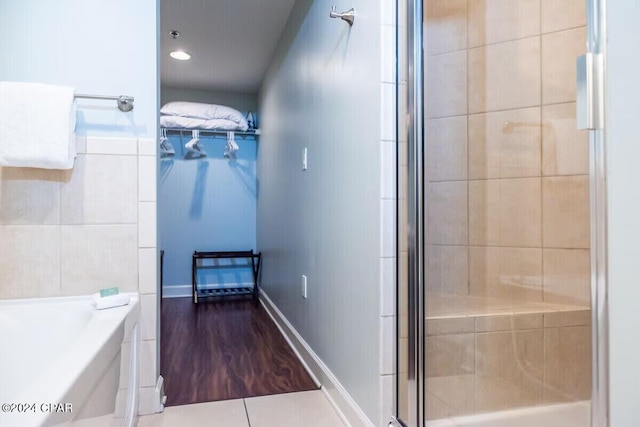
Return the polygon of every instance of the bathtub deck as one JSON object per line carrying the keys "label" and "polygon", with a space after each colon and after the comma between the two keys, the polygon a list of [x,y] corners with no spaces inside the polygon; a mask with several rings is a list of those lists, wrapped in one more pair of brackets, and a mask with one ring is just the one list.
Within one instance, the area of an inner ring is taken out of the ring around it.
{"label": "bathtub deck", "polygon": [[256,305],[251,301],[231,301],[211,302],[194,305],[189,298],[162,299],[161,350],[161,373],[165,379],[165,388],[168,406],[313,390],[317,387],[261,305]]}

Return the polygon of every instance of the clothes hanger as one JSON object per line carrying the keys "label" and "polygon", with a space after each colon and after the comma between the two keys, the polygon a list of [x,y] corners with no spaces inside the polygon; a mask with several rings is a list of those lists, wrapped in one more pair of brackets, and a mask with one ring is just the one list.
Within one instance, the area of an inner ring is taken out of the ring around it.
{"label": "clothes hanger", "polygon": [[199,143],[199,130],[192,130],[192,139],[184,145],[189,152],[203,156],[206,156],[206,152],[203,147]]}
{"label": "clothes hanger", "polygon": [[226,149],[224,155],[225,158],[235,158],[235,154],[238,150],[239,148],[234,138],[235,138],[235,134],[233,131],[229,131],[228,133],[227,131],[227,140]]}
{"label": "clothes hanger", "polygon": [[172,144],[169,140],[167,136],[167,129],[162,127],[161,131],[160,144],[160,148],[161,154],[172,155],[176,153]]}

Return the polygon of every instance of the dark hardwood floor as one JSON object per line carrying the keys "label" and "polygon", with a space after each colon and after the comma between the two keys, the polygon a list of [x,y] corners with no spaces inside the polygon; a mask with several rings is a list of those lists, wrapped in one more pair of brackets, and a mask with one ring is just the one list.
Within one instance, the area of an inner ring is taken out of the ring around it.
{"label": "dark hardwood floor", "polygon": [[165,391],[169,406],[318,389],[269,316],[261,305],[249,300],[202,302],[196,306],[189,298],[162,299],[161,316],[161,373],[165,380]]}

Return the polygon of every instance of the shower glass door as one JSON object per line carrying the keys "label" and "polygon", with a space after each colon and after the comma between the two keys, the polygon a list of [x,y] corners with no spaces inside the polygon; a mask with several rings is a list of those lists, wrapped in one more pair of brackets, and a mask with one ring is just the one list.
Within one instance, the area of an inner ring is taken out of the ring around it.
{"label": "shower glass door", "polygon": [[[589,52],[601,58],[602,10],[600,1],[570,0],[427,0],[407,2],[407,68],[406,105],[398,104],[398,117],[409,116],[407,144],[400,143],[398,232],[401,237],[398,247],[398,323],[396,424],[410,426],[530,426],[586,427],[592,425],[606,426],[606,385],[604,330],[605,306],[603,219],[604,142],[601,130],[577,130],[576,58]],[[603,119],[590,124],[589,129],[603,127]]]}

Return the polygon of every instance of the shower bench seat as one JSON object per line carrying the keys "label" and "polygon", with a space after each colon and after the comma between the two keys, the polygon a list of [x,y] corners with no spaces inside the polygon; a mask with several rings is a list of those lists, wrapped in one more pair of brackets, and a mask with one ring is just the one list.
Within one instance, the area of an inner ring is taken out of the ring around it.
{"label": "shower bench seat", "polygon": [[[426,339],[426,406],[434,409],[428,417],[433,419],[472,415],[529,406],[546,405],[589,400],[591,388],[591,310],[587,305],[554,303],[543,301],[522,301],[482,296],[430,293],[426,295],[425,331]],[[408,324],[404,316],[400,318],[400,338],[405,337]]]}
{"label": "shower bench seat", "polygon": [[[258,279],[261,261],[261,252],[254,253],[252,249],[248,251],[214,251],[210,252],[194,251],[192,258],[192,282],[193,300],[194,304],[198,303],[199,298],[224,297],[250,295],[257,301],[258,297]],[[253,280],[253,286],[242,285],[211,288],[203,288],[199,286],[197,279],[197,270],[203,267],[198,265],[198,261],[204,259],[249,259],[251,268]]]}

